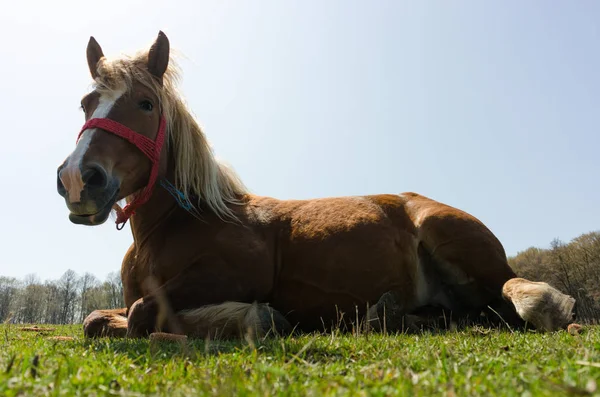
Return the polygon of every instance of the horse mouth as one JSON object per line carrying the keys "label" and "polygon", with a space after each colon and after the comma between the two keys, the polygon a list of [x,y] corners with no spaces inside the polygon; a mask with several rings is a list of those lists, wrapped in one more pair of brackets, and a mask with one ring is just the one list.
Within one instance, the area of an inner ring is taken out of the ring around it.
{"label": "horse mouth", "polygon": [[119,191],[117,190],[113,195],[98,212],[94,213],[84,214],[69,213],[69,219],[72,223],[81,225],[94,226],[103,224],[108,218],[110,214],[113,207],[117,200]]}

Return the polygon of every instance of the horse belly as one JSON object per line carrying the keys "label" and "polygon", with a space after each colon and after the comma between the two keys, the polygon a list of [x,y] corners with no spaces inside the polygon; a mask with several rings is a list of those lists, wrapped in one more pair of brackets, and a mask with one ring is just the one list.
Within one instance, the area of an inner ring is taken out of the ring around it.
{"label": "horse belly", "polygon": [[290,322],[303,330],[322,330],[356,321],[364,316],[369,306],[375,304],[383,293],[391,290],[406,291],[408,296],[413,296],[417,284],[418,260],[417,249],[414,236],[397,230],[392,227],[384,227],[380,225],[371,225],[344,233],[341,233],[324,240],[305,240],[292,245],[283,257],[282,269],[273,297],[272,305],[286,315]]}

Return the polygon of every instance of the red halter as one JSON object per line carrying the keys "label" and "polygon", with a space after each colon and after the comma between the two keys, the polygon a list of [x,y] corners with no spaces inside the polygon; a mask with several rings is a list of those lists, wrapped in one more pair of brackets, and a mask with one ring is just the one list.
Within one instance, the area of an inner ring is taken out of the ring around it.
{"label": "red halter", "polygon": [[158,132],[155,141],[154,141],[113,120],[106,118],[96,118],[88,120],[82,128],[78,136],[77,141],[79,140],[82,134],[86,129],[95,128],[99,128],[105,131],[110,132],[126,140],[135,146],[140,150],[151,160],[152,164],[149,180],[144,190],[122,209],[118,206],[114,206],[117,212],[117,218],[116,222],[118,231],[122,229],[129,218],[134,214],[136,209],[148,201],[152,194],[153,188],[157,180],[160,156],[165,137],[166,122],[163,116],[161,116]]}

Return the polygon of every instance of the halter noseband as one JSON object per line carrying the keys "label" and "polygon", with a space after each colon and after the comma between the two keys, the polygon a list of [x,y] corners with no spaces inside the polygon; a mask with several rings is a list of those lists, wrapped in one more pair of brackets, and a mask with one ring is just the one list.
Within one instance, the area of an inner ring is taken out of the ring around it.
{"label": "halter noseband", "polygon": [[160,155],[165,138],[166,122],[161,114],[156,140],[154,141],[136,132],[122,124],[107,118],[94,118],[87,121],[83,126],[78,135],[77,142],[85,130],[92,128],[99,128],[105,131],[110,132],[126,140],[135,146],[149,158],[152,164],[149,180],[144,190],[122,209],[118,206],[115,206],[117,213],[116,225],[118,230],[122,229],[129,218],[134,214],[136,209],[148,201],[152,194],[153,188],[157,180],[158,174]]}

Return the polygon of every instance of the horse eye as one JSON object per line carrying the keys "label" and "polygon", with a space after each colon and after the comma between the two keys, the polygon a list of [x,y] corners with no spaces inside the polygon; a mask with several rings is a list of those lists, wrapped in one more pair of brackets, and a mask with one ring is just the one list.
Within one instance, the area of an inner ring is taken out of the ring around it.
{"label": "horse eye", "polygon": [[153,109],[153,105],[150,101],[146,100],[144,100],[139,103],[139,106],[142,110],[147,111],[152,111]]}
{"label": "horse eye", "polygon": [[84,112],[85,112],[85,108],[82,103],[80,106],[80,109]]}

